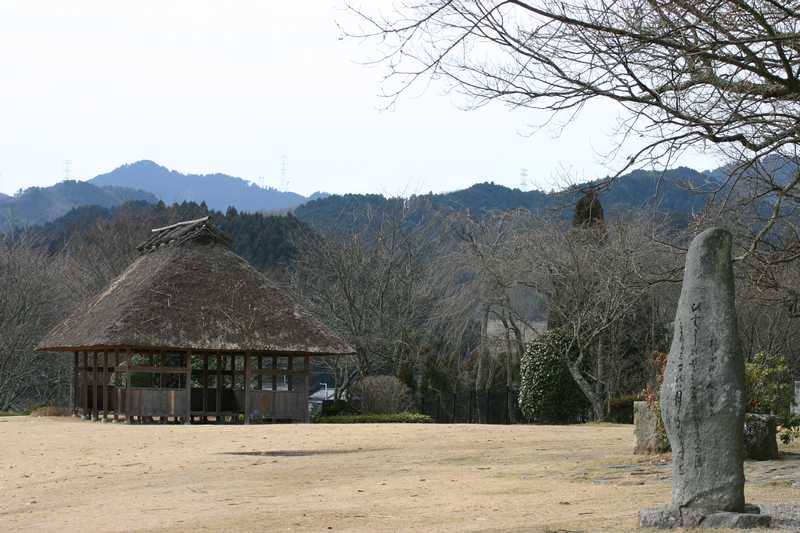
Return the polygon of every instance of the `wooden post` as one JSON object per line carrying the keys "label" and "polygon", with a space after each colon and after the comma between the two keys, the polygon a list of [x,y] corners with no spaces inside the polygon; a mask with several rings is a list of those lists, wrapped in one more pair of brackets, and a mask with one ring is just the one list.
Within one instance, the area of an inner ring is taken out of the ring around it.
{"label": "wooden post", "polygon": [[310,388],[310,358],[307,354],[304,358],[305,382],[305,389],[304,396],[306,407],[306,415],[305,419],[306,423],[310,423],[310,411],[308,408],[308,399]]}
{"label": "wooden post", "polygon": [[216,423],[220,425],[222,416],[221,415],[222,391],[222,372],[221,368],[222,362],[222,356],[217,353],[216,378]]}
{"label": "wooden post", "polygon": [[275,355],[272,358],[272,368],[273,372],[271,378],[272,376],[272,396],[273,400],[272,407],[272,415],[273,415],[271,419],[272,423],[276,423],[275,413],[275,409],[274,405],[275,401],[275,397],[277,394],[278,388],[277,384],[278,376],[278,365],[277,363],[278,359]]}
{"label": "wooden post", "polygon": [[[261,373],[259,373],[257,377],[258,390],[261,391],[263,390],[263,377]],[[263,356],[258,354],[257,359],[258,369],[261,370],[263,369]]]}
{"label": "wooden post", "polygon": [[93,408],[91,417],[92,421],[97,421],[99,418],[99,387],[98,364],[98,353],[93,351],[92,356],[92,392]]}
{"label": "wooden post", "polygon": [[208,388],[208,354],[204,352],[203,357],[203,386],[202,409],[203,412],[202,417],[202,421],[207,423],[207,412],[208,408],[207,404]]}
{"label": "wooden post", "polygon": [[132,356],[130,348],[126,348],[126,371],[125,375],[126,379],[125,386],[125,411],[126,421],[128,424],[132,423],[132,417],[129,411],[128,406],[130,405],[129,390],[131,386],[132,372],[131,374]]}
{"label": "wooden post", "polygon": [[244,387],[245,405],[244,424],[250,424],[250,416],[251,408],[250,403],[251,373],[251,352],[246,352],[244,356]]}
{"label": "wooden post", "polygon": [[84,351],[82,358],[83,365],[82,372],[83,376],[81,387],[82,401],[83,409],[81,414],[82,419],[86,420],[90,417],[88,386],[89,381],[88,374],[88,353]]}
{"label": "wooden post", "polygon": [[191,351],[187,351],[185,355],[186,361],[186,403],[187,401],[185,424],[191,424],[191,386],[192,356]]}
{"label": "wooden post", "polygon": [[[114,400],[113,419],[115,423],[118,422],[118,414],[119,406],[117,405],[117,401],[119,398],[118,390],[118,386],[115,385],[113,391],[114,396]],[[115,348],[113,358],[114,365],[113,368],[113,374],[116,380],[118,378],[119,364],[119,353]]]}
{"label": "wooden post", "polygon": [[287,360],[287,390],[290,392],[294,391],[294,382],[292,374],[293,366],[293,357],[288,355]]}
{"label": "wooden post", "polygon": [[272,357],[272,365],[273,370],[272,377],[272,387],[273,393],[277,392],[277,373],[278,369],[277,362],[277,357]]}
{"label": "wooden post", "polygon": [[71,404],[72,416],[77,416],[78,406],[78,376],[79,356],[77,351],[73,353],[72,376]]}
{"label": "wooden post", "polygon": [[103,400],[103,420],[105,423],[108,419],[108,408],[109,404],[108,385],[109,374],[108,373],[108,353],[106,350],[103,354],[103,376],[102,380]]}

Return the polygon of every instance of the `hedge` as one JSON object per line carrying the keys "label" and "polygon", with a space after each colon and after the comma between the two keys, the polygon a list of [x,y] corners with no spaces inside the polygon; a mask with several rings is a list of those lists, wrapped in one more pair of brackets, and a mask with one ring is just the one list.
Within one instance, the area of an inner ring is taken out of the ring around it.
{"label": "hedge", "polygon": [[318,423],[341,424],[389,423],[432,423],[433,419],[429,416],[424,414],[403,412],[405,413],[385,414],[362,414],[346,415],[324,416],[319,417],[316,421]]}

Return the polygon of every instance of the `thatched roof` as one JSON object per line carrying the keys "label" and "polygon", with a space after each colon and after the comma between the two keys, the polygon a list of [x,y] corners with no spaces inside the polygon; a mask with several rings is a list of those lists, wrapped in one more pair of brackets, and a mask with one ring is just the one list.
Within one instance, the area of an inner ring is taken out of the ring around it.
{"label": "thatched roof", "polygon": [[276,285],[228,248],[228,239],[205,218],[153,230],[153,236],[138,248],[141,254],[125,271],[98,295],[50,332],[36,348],[41,351],[64,351],[134,349],[249,351],[256,353],[289,353],[319,355],[350,354],[353,350],[319,321],[289,292]]}

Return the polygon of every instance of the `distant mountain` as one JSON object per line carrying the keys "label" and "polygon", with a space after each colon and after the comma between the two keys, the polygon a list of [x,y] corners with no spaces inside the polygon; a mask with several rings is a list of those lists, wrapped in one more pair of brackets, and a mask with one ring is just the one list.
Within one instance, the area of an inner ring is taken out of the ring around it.
{"label": "distant mountain", "polygon": [[0,203],[11,199],[12,197],[3,193],[0,193]]}
{"label": "distant mountain", "polygon": [[321,199],[327,198],[331,194],[324,192],[319,191],[312,193],[307,199],[307,201],[311,201]]}
{"label": "distant mountain", "polygon": [[[744,175],[755,176],[769,176],[774,178],[777,184],[782,185],[788,184],[797,174],[800,167],[800,163],[797,158],[792,158],[779,154],[771,154],[761,159],[754,167],[744,169]],[[737,171],[742,172],[734,165],[726,165],[704,173],[719,181],[725,180],[732,172]]]}
{"label": "distant mountain", "polygon": [[[708,175],[686,167],[681,167],[660,172],[638,170],[617,178],[611,187],[601,192],[601,201],[607,214],[622,213],[631,208],[652,208],[671,216],[676,224],[684,224],[693,213],[702,211],[706,201],[706,196],[695,191],[708,191],[719,183],[716,176]],[[600,182],[588,182],[571,187],[565,191],[550,193],[536,190],[524,191],[490,183],[478,183],[466,189],[445,193],[421,195],[412,197],[407,201],[407,207],[420,216],[427,210],[443,210],[467,212],[479,218],[491,212],[515,209],[527,209],[542,215],[567,206],[566,213],[571,213],[571,209],[583,189],[596,185]],[[319,230],[338,231],[357,226],[396,200],[374,194],[346,194],[329,196],[303,204],[294,210],[295,216]]]}
{"label": "distant mountain", "polygon": [[240,211],[253,212],[270,212],[291,209],[307,201],[307,197],[291,192],[285,192],[272,188],[262,188],[243,179],[223,174],[209,174],[205,175],[185,174],[165,168],[151,161],[140,161],[135,163],[124,165],[106,174],[100,175],[90,180],[92,184],[103,186],[113,185],[144,190],[152,193],[167,204],[185,202],[204,202],[212,209],[224,212],[230,205]]}
{"label": "distant mountain", "polygon": [[115,186],[103,187],[84,182],[74,181],[65,181],[50,187],[31,187],[12,197],[5,196],[0,199],[0,232],[6,232],[15,227],[22,227],[46,223],[64,215],[74,208],[85,206],[113,207],[132,201],[157,202],[157,198],[152,194],[144,191]]}

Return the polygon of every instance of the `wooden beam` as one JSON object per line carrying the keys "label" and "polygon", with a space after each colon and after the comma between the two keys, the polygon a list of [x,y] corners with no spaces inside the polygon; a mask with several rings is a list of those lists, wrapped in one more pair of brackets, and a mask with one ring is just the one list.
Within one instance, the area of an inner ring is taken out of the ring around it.
{"label": "wooden beam", "polygon": [[256,369],[258,368],[250,370],[252,374],[257,376],[264,375],[270,376],[271,375],[298,375],[303,376],[307,371],[303,369],[294,369],[290,370],[286,369],[281,370],[275,369]]}
{"label": "wooden beam", "polygon": [[[185,374],[186,370],[185,366],[177,367],[169,367],[147,366],[134,366],[130,368],[131,372],[142,373],[165,374]],[[159,388],[162,388],[159,381]]]}

